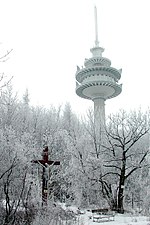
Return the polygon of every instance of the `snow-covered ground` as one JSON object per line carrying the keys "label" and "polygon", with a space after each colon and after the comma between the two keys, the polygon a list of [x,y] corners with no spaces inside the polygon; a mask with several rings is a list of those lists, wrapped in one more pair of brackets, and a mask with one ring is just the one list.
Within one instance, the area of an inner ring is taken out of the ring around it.
{"label": "snow-covered ground", "polygon": [[[92,212],[85,210],[80,210],[81,214],[78,216],[77,221],[77,222],[73,224],[78,225],[150,225],[150,214],[149,217],[136,215],[124,214],[115,214],[114,219],[114,221],[97,222],[93,222],[92,216]],[[71,207],[67,207],[67,208],[76,213],[79,212],[79,210],[77,207],[69,206]],[[66,208],[65,205],[60,205],[64,208]]]}
{"label": "snow-covered ground", "polygon": [[90,212],[86,212],[85,214],[80,215],[78,221],[78,225],[150,225],[150,217],[138,216],[122,215],[115,215],[114,221],[98,222],[93,222],[91,217],[91,213]]}

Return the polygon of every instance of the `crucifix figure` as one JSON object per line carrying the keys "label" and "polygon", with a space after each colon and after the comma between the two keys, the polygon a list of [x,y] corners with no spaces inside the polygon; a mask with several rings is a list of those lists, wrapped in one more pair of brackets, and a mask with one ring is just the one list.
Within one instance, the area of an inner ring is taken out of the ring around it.
{"label": "crucifix figure", "polygon": [[46,146],[43,150],[42,154],[43,158],[40,160],[34,160],[31,162],[37,163],[43,167],[42,178],[42,203],[45,204],[43,203],[47,204],[48,188],[49,172],[49,166],[52,165],[60,165],[60,161],[53,161],[49,160],[48,155],[48,146]]}

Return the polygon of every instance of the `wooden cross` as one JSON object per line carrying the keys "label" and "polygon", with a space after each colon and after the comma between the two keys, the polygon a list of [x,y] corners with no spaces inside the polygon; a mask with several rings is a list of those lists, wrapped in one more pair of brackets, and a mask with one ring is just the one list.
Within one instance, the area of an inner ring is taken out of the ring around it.
{"label": "wooden cross", "polygon": [[47,169],[49,173],[49,166],[52,165],[60,165],[60,161],[52,161],[48,159],[48,146],[46,146],[43,150],[42,156],[44,157],[40,160],[34,160],[31,162],[37,163],[43,167],[42,178],[42,203],[46,203],[47,205],[48,189],[48,178],[50,178],[46,175],[48,175],[47,173]]}

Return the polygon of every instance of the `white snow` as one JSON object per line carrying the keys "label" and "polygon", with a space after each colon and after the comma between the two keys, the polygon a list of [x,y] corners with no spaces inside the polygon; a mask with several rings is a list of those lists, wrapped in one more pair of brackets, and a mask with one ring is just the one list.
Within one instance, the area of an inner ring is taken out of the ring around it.
{"label": "white snow", "polygon": [[77,222],[72,224],[79,225],[150,225],[150,215],[148,216],[144,216],[128,214],[115,214],[114,219],[114,221],[97,222],[93,222],[92,216],[92,212],[86,210],[82,210],[78,208],[75,206],[71,206],[67,207],[61,203],[61,207],[65,209],[67,208],[74,212],[75,213],[81,212],[82,213],[78,215]]}
{"label": "white snow", "polygon": [[92,219],[92,214],[90,212],[86,212],[85,214],[79,216],[78,223],[78,225],[150,225],[150,217],[141,216],[125,215],[127,214],[123,215],[115,215],[115,217],[114,221],[98,222],[93,222]]}

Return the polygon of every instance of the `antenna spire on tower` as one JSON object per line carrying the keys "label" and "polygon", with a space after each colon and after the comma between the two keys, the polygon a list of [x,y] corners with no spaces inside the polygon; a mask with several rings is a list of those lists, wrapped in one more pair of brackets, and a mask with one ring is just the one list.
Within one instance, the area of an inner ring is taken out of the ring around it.
{"label": "antenna spire on tower", "polygon": [[97,8],[95,5],[94,9],[95,23],[95,47],[99,47],[98,34],[98,28],[97,15]]}

